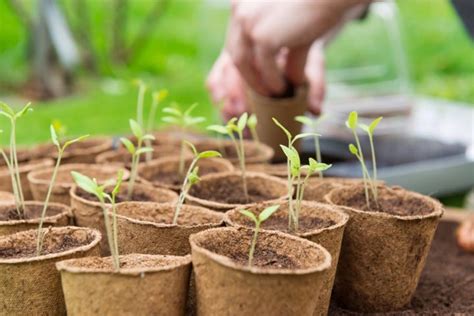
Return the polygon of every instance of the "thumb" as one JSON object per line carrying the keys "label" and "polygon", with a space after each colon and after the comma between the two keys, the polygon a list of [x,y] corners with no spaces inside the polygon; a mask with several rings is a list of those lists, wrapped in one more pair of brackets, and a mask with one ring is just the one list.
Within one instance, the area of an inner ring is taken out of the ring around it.
{"label": "thumb", "polygon": [[306,66],[305,71],[309,86],[308,99],[309,107],[309,111],[314,114],[320,114],[322,105],[325,95],[325,71],[324,54],[321,46],[316,44],[312,46],[308,57]]}

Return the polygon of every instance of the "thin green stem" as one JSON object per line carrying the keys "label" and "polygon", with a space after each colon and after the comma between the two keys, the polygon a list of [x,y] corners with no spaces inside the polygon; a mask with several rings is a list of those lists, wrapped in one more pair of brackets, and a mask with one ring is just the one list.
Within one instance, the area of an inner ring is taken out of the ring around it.
{"label": "thin green stem", "polygon": [[[316,136],[314,138],[315,145],[316,157],[316,161],[320,163],[322,162],[322,160],[320,148],[319,138],[320,137]],[[319,171],[319,177],[322,178],[323,178],[323,172],[321,171]]]}
{"label": "thin green stem", "polygon": [[198,160],[196,157],[191,163],[184,180],[182,186],[181,192],[175,209],[175,213],[173,219],[173,224],[176,225],[182,206],[184,203],[187,194],[189,190],[189,184],[188,186],[189,178],[188,180],[190,172],[191,173],[195,166]]}
{"label": "thin green stem", "polygon": [[14,119],[12,119],[11,123],[12,127],[11,136],[11,154],[10,152],[11,159],[11,163],[13,166],[14,171],[15,169],[15,175],[20,205],[20,211],[23,215],[24,209],[24,198],[22,190],[21,181],[21,179],[19,173],[19,166],[17,157],[16,146],[16,123]]}
{"label": "thin green stem", "polygon": [[40,218],[37,237],[37,255],[38,257],[41,253],[43,244],[44,236],[42,230],[44,220],[49,203],[49,202],[57,175],[58,170],[61,162],[63,151],[63,149],[60,149],[58,153],[58,157],[55,165],[50,183],[44,203]]}
{"label": "thin green stem", "polygon": [[9,159],[4,151],[0,149],[0,151],[6,164],[9,171],[10,176],[11,180],[13,194],[14,194],[16,209],[18,215],[21,220],[22,217],[22,213],[20,209],[20,202],[15,178],[14,171],[9,160]]}
{"label": "thin green stem", "polygon": [[[179,170],[178,168],[179,175],[183,175],[185,167],[185,156],[184,158],[185,152],[185,141],[184,138],[181,142],[180,150],[179,165]],[[184,134],[184,129],[183,132]]]}
{"label": "thin green stem", "polygon": [[369,139],[371,151],[372,158],[373,174],[373,185],[372,183],[374,198],[377,204],[378,199],[378,195],[377,186],[376,181],[377,183],[377,167],[376,162],[375,149],[373,139],[373,137],[371,133],[369,133]]}
{"label": "thin green stem", "polygon": [[115,250],[114,263],[115,269],[119,271],[120,265],[119,256],[118,241],[118,237],[117,218],[116,214],[115,195],[112,199],[112,213],[113,219],[112,223],[113,227],[113,246]]}
{"label": "thin green stem", "polygon": [[[159,103],[158,102],[154,97],[153,100],[148,118],[147,127],[147,133],[152,133],[152,132],[154,128],[154,123],[156,115],[156,111]],[[152,152],[148,152],[147,154],[146,152],[146,161],[148,162],[152,160],[153,156]],[[151,140],[146,140],[145,143],[147,147],[151,147]]]}
{"label": "thin green stem", "polygon": [[134,187],[136,180],[138,170],[138,166],[139,156],[137,158],[137,155],[133,154],[132,159],[132,166],[130,175],[130,179],[128,185],[127,196],[127,200],[130,201],[132,200]]}
{"label": "thin green stem", "polygon": [[137,102],[137,121],[140,126],[143,127],[143,106],[144,96],[146,89],[144,85],[140,85],[139,90],[139,92]]}
{"label": "thin green stem", "polygon": [[249,254],[248,266],[251,267],[252,265],[253,259],[257,241],[257,239],[260,227],[260,223],[261,222],[257,221],[252,240],[250,249]]}
{"label": "thin green stem", "polygon": [[257,133],[255,128],[251,127],[253,128],[249,128],[252,136],[252,138],[257,144],[261,142],[260,141]]}
{"label": "thin green stem", "polygon": [[242,131],[239,131],[239,135],[240,153],[240,163],[242,175],[243,188],[246,200],[249,201],[248,189],[247,187],[246,174],[245,155],[243,138]]}
{"label": "thin green stem", "polygon": [[107,237],[110,251],[113,259],[114,265],[114,269],[117,270],[121,267],[116,265],[116,260],[113,258],[118,258],[118,254],[116,253],[116,249],[113,240],[114,237],[112,231],[105,202],[103,197],[102,196],[98,196],[98,197],[100,201],[102,210],[103,210],[104,222]]}

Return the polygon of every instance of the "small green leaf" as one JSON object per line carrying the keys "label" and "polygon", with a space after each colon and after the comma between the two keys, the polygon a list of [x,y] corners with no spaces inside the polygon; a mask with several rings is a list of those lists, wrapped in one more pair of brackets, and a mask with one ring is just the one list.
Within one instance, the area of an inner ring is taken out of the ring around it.
{"label": "small green leaf", "polygon": [[150,153],[154,151],[154,149],[150,147],[144,147],[139,149],[135,152],[135,156],[136,155],[138,156],[146,153]]}
{"label": "small green leaf", "polygon": [[241,210],[238,212],[245,216],[249,218],[256,223],[258,222],[258,220],[256,216],[251,212],[247,210]]}
{"label": "small green leaf", "polygon": [[199,182],[200,180],[200,178],[198,174],[199,171],[199,167],[195,167],[191,173],[189,174],[188,179],[190,184],[193,185]]}
{"label": "small green leaf", "polygon": [[85,135],[81,136],[71,140],[65,142],[63,146],[63,150],[67,148],[68,147],[73,144],[81,141],[89,137],[91,135]]}
{"label": "small green leaf", "polygon": [[124,171],[125,170],[121,169],[118,172],[117,177],[117,181],[114,188],[112,192],[112,195],[115,199],[115,197],[119,192],[123,179]]}
{"label": "small green leaf", "polygon": [[153,93],[153,97],[156,101],[160,102],[164,100],[168,95],[168,90],[164,89],[162,89],[158,91]]}
{"label": "small green leaf", "polygon": [[166,123],[173,124],[179,124],[179,120],[177,118],[170,116],[164,116],[163,118],[162,116],[162,121]]}
{"label": "small green leaf", "polygon": [[29,112],[33,111],[33,109],[31,107],[31,103],[29,103],[25,105],[24,108],[17,113],[16,112],[15,118],[20,118]]}
{"label": "small green leaf", "polygon": [[359,124],[359,127],[364,131],[369,134],[371,134],[370,129],[370,127],[368,125],[364,124]]}
{"label": "small green leaf", "polygon": [[308,137],[319,137],[322,135],[315,133],[302,133],[297,135],[293,138],[293,139],[291,143],[293,144],[299,139],[305,138]]}
{"label": "small green leaf", "polygon": [[60,147],[60,146],[56,132],[56,131],[53,125],[50,125],[50,132],[52,141],[55,146]]}
{"label": "small green leaf", "polygon": [[136,150],[135,146],[129,139],[125,138],[120,138],[120,140],[124,146],[125,146],[129,153],[132,153],[130,154],[134,155]]}
{"label": "small green leaf", "polygon": [[369,128],[370,133],[373,134],[375,129],[383,118],[384,117],[379,117],[377,118],[373,121],[370,123]]}
{"label": "small green leaf", "polygon": [[266,208],[259,214],[258,219],[260,222],[264,222],[266,220],[274,213],[279,209],[280,205],[274,205]]}
{"label": "small green leaf", "polygon": [[186,126],[191,126],[199,124],[206,121],[207,120],[203,117],[197,117],[185,116],[184,118],[184,122]]}
{"label": "small green leaf", "polygon": [[210,150],[211,151],[204,151],[198,154],[198,158],[207,158],[218,157],[222,157],[222,156],[219,152]]}
{"label": "small green leaf", "polygon": [[184,144],[185,144],[189,147],[190,147],[194,155],[194,156],[198,156],[198,152],[196,148],[191,142],[184,140],[183,139]]}
{"label": "small green leaf", "polygon": [[156,139],[155,136],[154,136],[150,134],[147,134],[143,136],[142,139],[143,140],[154,140]]}
{"label": "small green leaf", "polygon": [[304,125],[309,126],[313,126],[313,120],[308,117],[304,116],[296,116],[295,119],[295,121],[302,123]]}
{"label": "small green leaf", "polygon": [[248,119],[247,122],[248,127],[252,129],[254,129],[256,126],[258,122],[257,118],[255,114],[251,114]]}
{"label": "small green leaf", "polygon": [[129,122],[131,130],[134,136],[138,139],[142,139],[143,135],[143,130],[142,128],[135,120],[131,119],[130,118]]}
{"label": "small green leaf", "polygon": [[319,171],[320,172],[325,171],[332,167],[332,164],[318,163],[316,167],[315,171]]}
{"label": "small green leaf", "polygon": [[297,176],[299,174],[301,165],[300,158],[298,153],[294,147],[289,147],[282,145],[280,145],[284,153],[287,157],[289,162],[290,162],[291,173],[293,176]]}
{"label": "small green leaf", "polygon": [[1,102],[0,103],[0,110],[5,113],[3,114],[6,116],[12,118],[15,116],[15,113],[12,108],[5,103]]}
{"label": "small green leaf", "polygon": [[96,194],[99,192],[97,183],[90,178],[78,172],[72,170],[71,174],[76,184],[82,189],[92,194]]}
{"label": "small green leaf", "polygon": [[164,113],[170,114],[179,117],[183,116],[182,115],[181,111],[178,108],[174,107],[166,107],[161,111]]}
{"label": "small green leaf", "polygon": [[314,172],[316,170],[318,162],[314,159],[313,158],[309,158],[309,167],[310,171]]}
{"label": "small green leaf", "polygon": [[211,125],[207,127],[207,130],[212,131],[217,133],[226,135],[229,134],[228,131],[229,130],[225,127],[220,125]]}
{"label": "small green leaf", "polygon": [[273,117],[272,119],[275,124],[281,129],[282,129],[284,133],[285,133],[287,137],[289,142],[291,141],[292,136],[290,132],[275,118]]}
{"label": "small green leaf", "polygon": [[247,124],[248,117],[248,113],[246,112],[244,112],[240,117],[237,123],[237,127],[239,131],[243,131],[245,128]]}
{"label": "small green leaf", "polygon": [[355,111],[350,112],[350,113],[346,122],[346,126],[351,129],[353,130],[357,128],[358,122],[358,113]]}
{"label": "small green leaf", "polygon": [[358,156],[359,152],[358,154],[358,150],[354,144],[350,144],[349,147],[349,151],[353,154],[357,156]]}

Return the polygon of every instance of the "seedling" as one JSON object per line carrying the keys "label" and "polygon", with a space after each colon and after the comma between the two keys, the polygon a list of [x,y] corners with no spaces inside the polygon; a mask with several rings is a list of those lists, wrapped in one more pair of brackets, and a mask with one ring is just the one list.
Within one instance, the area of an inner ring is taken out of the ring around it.
{"label": "seedling", "polygon": [[[106,193],[106,187],[110,185],[110,183],[99,185],[96,180],[74,171],[71,174],[74,180],[79,187],[87,192],[96,196],[99,200],[103,211],[104,221],[109,246],[113,260],[114,270],[119,271],[120,267],[118,244],[117,215],[116,217],[116,197],[120,190],[123,178],[123,170],[119,170],[116,182],[111,194]],[[112,226],[111,226],[108,214],[108,209],[106,206],[106,202],[111,203],[112,215]]]}
{"label": "seedling", "polygon": [[[164,108],[162,111],[168,115],[162,118],[163,122],[174,124],[180,127],[183,136],[187,131],[189,127],[194,126],[205,121],[205,117],[195,117],[191,115],[192,111],[196,108],[197,104],[193,104],[184,112],[179,109],[175,103],[173,106]],[[181,146],[179,162],[179,169],[178,171],[180,175],[184,175],[185,147],[185,141],[184,136],[181,142]]]}
{"label": "seedling", "polygon": [[132,156],[132,162],[130,175],[130,179],[128,183],[127,199],[130,200],[132,199],[134,187],[137,177],[138,171],[138,167],[140,160],[140,156],[153,151],[153,148],[149,147],[143,146],[144,141],[151,140],[155,140],[154,136],[149,134],[145,134],[141,126],[137,122],[130,118],[129,122],[131,130],[137,141],[136,147],[129,139],[125,138],[120,139],[122,143],[126,148]]}
{"label": "seedling", "polygon": [[[372,194],[372,198],[378,206],[377,176],[377,172],[375,150],[373,140],[373,134],[376,128],[382,119],[382,117],[378,117],[368,125],[358,123],[358,112],[352,111],[349,115],[345,125],[352,131],[355,139],[356,145],[351,143],[349,146],[349,151],[357,158],[361,165],[364,183],[364,187],[367,207],[370,208],[370,200],[369,190]],[[372,162],[372,168],[373,174],[371,176],[367,168],[364,157],[359,138],[357,134],[357,128],[360,128],[368,134],[370,143]]]}
{"label": "seedling", "polygon": [[17,120],[25,115],[32,110],[29,103],[20,110],[21,111],[15,112],[10,106],[0,101],[0,114],[8,118],[10,122],[10,136],[9,157],[2,149],[2,155],[5,160],[8,169],[11,177],[12,185],[12,190],[15,198],[16,210],[20,219],[23,218],[24,212],[24,199],[19,172],[19,166],[17,157],[16,146],[16,126]]}
{"label": "seedling", "polygon": [[[154,124],[156,115],[156,111],[161,102],[168,96],[168,91],[163,89],[158,91],[153,92],[152,97],[152,103],[149,114],[148,119],[146,131],[151,134],[154,129]],[[152,157],[152,153],[150,152],[146,154],[146,161],[151,161]],[[151,140],[146,140],[145,143],[147,147],[151,147]]]}
{"label": "seedling", "polygon": [[274,205],[264,209],[258,216],[258,217],[250,211],[246,210],[241,210],[240,213],[245,216],[251,219],[255,224],[254,232],[249,252],[248,266],[251,267],[252,265],[255,250],[258,236],[260,229],[261,224],[265,221],[279,209],[279,205]]}
{"label": "seedling", "polygon": [[135,81],[134,79],[134,84],[138,86],[137,110],[137,121],[139,125],[143,128],[144,127],[143,114],[143,106],[145,93],[147,89],[147,87],[145,83],[140,79],[136,79]]}
{"label": "seedling", "polygon": [[252,138],[256,143],[260,143],[260,141],[258,135],[256,131],[256,127],[258,123],[258,122],[257,118],[255,114],[251,114],[248,119],[247,125],[250,131]]}
{"label": "seedling", "polygon": [[[208,130],[216,132],[216,133],[229,136],[233,142],[236,151],[238,156],[241,171],[241,175],[245,199],[249,200],[246,177],[245,154],[243,138],[243,132],[248,123],[248,115],[246,112],[241,115],[239,119],[235,118],[230,119],[225,126],[219,125],[214,125],[208,126]],[[238,134],[236,139],[235,134]]]}
{"label": "seedling", "polygon": [[[320,117],[316,119],[312,119],[306,116],[296,116],[295,119],[296,121],[301,123],[304,125],[308,126],[313,132],[317,133],[317,129],[321,121],[325,119],[325,115],[321,115]],[[322,162],[320,144],[319,139],[319,135],[315,134],[314,137],[315,157],[316,161]],[[319,174],[319,178],[323,178],[323,174],[321,171]]]}
{"label": "seedling", "polygon": [[61,145],[56,132],[55,128],[52,124],[50,127],[51,139],[53,143],[56,147],[58,151],[58,155],[55,166],[53,170],[52,176],[44,203],[40,218],[38,229],[37,240],[37,255],[39,256],[41,253],[43,244],[44,236],[42,229],[47,210],[52,192],[56,179],[58,170],[61,163],[61,160],[65,150],[71,145],[84,139],[90,135],[85,135],[65,142]]}
{"label": "seedling", "polygon": [[189,167],[181,188],[181,192],[176,206],[175,213],[173,219],[173,224],[177,224],[177,222],[182,206],[191,187],[200,181],[199,175],[198,174],[199,168],[196,166],[199,160],[204,158],[221,157],[220,153],[216,151],[204,151],[200,153],[196,150],[195,146],[191,143],[186,141],[185,143],[193,150],[194,158]]}

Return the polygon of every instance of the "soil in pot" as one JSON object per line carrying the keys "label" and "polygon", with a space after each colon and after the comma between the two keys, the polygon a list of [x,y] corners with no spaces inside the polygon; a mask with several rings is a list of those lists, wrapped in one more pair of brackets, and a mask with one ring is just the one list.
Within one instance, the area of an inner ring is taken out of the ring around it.
{"label": "soil in pot", "polygon": [[[179,156],[175,157],[168,157],[145,163],[140,165],[138,173],[141,179],[158,187],[162,187],[178,191],[180,190],[187,170],[193,158],[189,158],[185,160],[184,174],[179,174]],[[214,173],[225,172],[229,172],[234,170],[233,165],[227,160],[220,158],[208,158],[199,160],[197,164],[199,168],[199,175],[203,176]]]}
{"label": "soil in pot", "polygon": [[[195,144],[197,150],[200,152],[208,150],[213,150],[217,151],[221,153],[223,157],[231,162],[235,165],[239,165],[239,161],[236,149],[233,141],[226,139],[206,139],[208,140],[203,140]],[[244,140],[244,144],[245,160],[246,164],[250,164],[263,163],[269,162],[272,158],[274,154],[274,150],[264,144],[248,140]]]}
{"label": "soil in pot", "polygon": [[61,273],[62,285],[64,293],[68,315],[153,315],[157,313],[164,315],[183,315],[188,288],[191,264],[191,259],[189,255],[184,257],[172,256],[132,254],[120,256],[121,269],[114,272],[111,257],[102,258],[98,257],[92,257],[66,260],[56,263],[57,268]]}
{"label": "soil in pot", "polygon": [[443,213],[443,209],[440,203],[428,197],[396,187],[391,188],[379,185],[379,207],[369,209],[365,204],[364,185],[355,185],[348,187],[335,189],[326,196],[327,202],[343,206],[343,210],[349,214],[350,218],[346,228],[341,251],[341,256],[334,289],[334,296],[340,306],[352,310],[366,312],[383,312],[401,309],[409,303],[414,293],[428,253],[439,219]]}
{"label": "soil in pot", "polygon": [[[43,209],[43,202],[26,201],[25,204],[25,208],[22,219],[19,215],[14,202],[4,203],[0,203],[0,236],[12,234],[21,231],[37,228],[39,224],[40,217]],[[72,215],[69,207],[65,205],[57,203],[49,203],[44,220],[44,227],[53,226],[67,226]]]}
{"label": "soil in pot", "polygon": [[254,257],[254,263],[253,267],[248,266],[248,252],[253,235],[253,231],[245,228],[219,228],[205,231],[191,236],[192,258],[196,282],[197,308],[197,315],[273,315],[277,310],[280,315],[312,315],[316,307],[315,294],[321,289],[323,272],[330,268],[331,256],[323,247],[303,239],[277,232],[261,231],[259,235]]}
{"label": "soil in pot", "polygon": [[223,225],[223,214],[200,207],[188,205],[183,205],[179,216],[177,225],[172,224],[175,209],[175,205],[170,203],[164,204],[148,203],[126,202],[117,205],[118,225],[118,236],[119,252],[123,254],[137,253],[150,254],[175,255],[183,256],[190,253],[189,236],[194,233],[214,227],[218,227]]}
{"label": "soil in pot", "polygon": [[[349,218],[348,215],[333,206],[321,203],[302,201],[302,205],[299,217],[299,230],[296,232],[290,232],[288,228],[288,202],[280,204],[279,210],[275,213],[262,224],[261,228],[267,230],[279,231],[292,234],[306,239],[319,244],[328,250],[332,257],[331,268],[324,273],[323,280],[323,285],[317,296],[318,298],[317,305],[314,315],[323,315],[327,314],[339,257],[342,240],[345,226]],[[226,212],[225,221],[228,226],[253,228],[255,224],[247,217],[240,213],[242,207]],[[247,208],[246,209],[257,215],[267,207],[274,205],[268,202],[256,204]]]}
{"label": "soil in pot", "polygon": [[98,231],[84,228],[72,227],[53,227],[48,230],[44,237],[43,252],[42,256],[36,256],[36,242],[37,230],[29,230],[6,236],[0,236],[0,296],[2,300],[2,314],[9,315],[66,315],[66,310],[61,285],[60,275],[55,266],[55,262],[66,259],[98,255],[98,245],[101,237]]}
{"label": "soil in pot", "polygon": [[[86,138],[79,142],[74,143],[67,148],[64,153],[62,160],[63,164],[80,163],[91,164],[95,163],[95,159],[97,155],[113,148],[113,141],[112,137],[100,136]],[[53,157],[57,159],[57,152],[54,152]]]}
{"label": "soil in pot", "polygon": [[[400,311],[381,314],[394,316],[401,315],[474,315],[474,286],[474,254],[470,254],[465,252],[456,246],[455,232],[459,224],[451,221],[441,221],[435,235],[431,249],[428,256],[425,268],[422,274],[416,291],[409,305]],[[361,315],[363,314],[348,311],[336,306],[335,301],[331,308],[330,315]]]}
{"label": "soil in pot", "polygon": [[[33,195],[31,191],[27,177],[28,173],[32,171],[39,170],[46,168],[52,167],[55,162],[51,159],[41,159],[39,160],[31,160],[19,163],[19,168],[20,180],[22,188],[23,193],[25,200],[33,200]],[[0,190],[3,191],[13,192],[10,173],[7,167],[3,166],[4,167],[0,167]]]}
{"label": "soil in pot", "polygon": [[243,190],[242,180],[240,172],[233,172],[231,173],[221,173],[202,177],[200,182],[192,187],[187,198],[187,203],[192,204],[199,205],[216,210],[224,211],[244,205],[248,205],[259,202],[284,199],[288,192],[287,183],[281,179],[260,173],[246,173],[248,192],[248,197],[247,199]]}
{"label": "soil in pot", "polygon": [[[75,186],[71,190],[70,194],[71,198],[71,205],[73,210],[75,221],[78,226],[94,228],[98,230],[102,233],[103,237],[101,244],[101,255],[105,256],[110,254],[109,246],[107,241],[103,213],[102,206],[95,196]],[[119,203],[127,201],[146,202],[165,203],[175,203],[179,196],[173,191],[161,188],[156,188],[148,184],[136,183],[134,187],[132,198],[129,200],[127,196],[128,188],[128,183],[126,182],[122,184],[119,194],[116,196],[116,203]],[[113,189],[112,186],[105,191],[109,191]]]}
{"label": "soil in pot", "polygon": [[[100,184],[108,180],[115,180],[118,172],[121,167],[117,166],[107,165],[74,164],[67,164],[59,167],[55,184],[53,188],[50,201],[70,205],[70,199],[69,192],[74,183],[74,181],[71,175],[71,171],[77,171],[91,178],[95,178]],[[43,201],[45,199],[53,171],[53,167],[41,170],[33,171],[28,174],[28,179],[33,196],[35,200]],[[123,177],[126,180],[129,176],[129,172],[125,170]]]}

